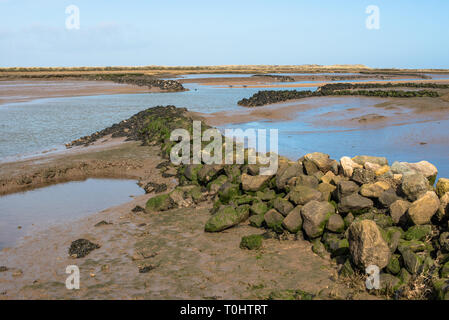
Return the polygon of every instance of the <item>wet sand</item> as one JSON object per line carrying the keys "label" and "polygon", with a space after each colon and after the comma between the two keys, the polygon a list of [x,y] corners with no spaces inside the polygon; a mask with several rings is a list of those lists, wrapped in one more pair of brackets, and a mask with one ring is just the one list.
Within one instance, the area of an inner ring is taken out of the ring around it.
{"label": "wet sand", "polygon": [[135,85],[119,84],[107,81],[94,81],[72,80],[57,80],[53,81],[33,80],[14,80],[10,81],[0,81],[0,104],[29,101],[37,99],[46,98],[85,96],[98,95],[121,94],[156,92],[161,92],[160,88],[154,88],[140,87]]}

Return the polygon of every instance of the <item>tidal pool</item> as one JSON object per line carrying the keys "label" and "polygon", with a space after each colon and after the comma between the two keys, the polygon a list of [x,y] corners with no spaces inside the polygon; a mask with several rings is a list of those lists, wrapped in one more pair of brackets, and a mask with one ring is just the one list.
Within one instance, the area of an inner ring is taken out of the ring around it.
{"label": "tidal pool", "polygon": [[52,224],[70,221],[105,209],[114,206],[125,203],[131,200],[130,196],[137,196],[145,193],[133,180],[105,179],[88,179],[84,181],[77,181],[59,184],[24,192],[0,196],[0,249],[12,246],[33,228],[46,227]]}

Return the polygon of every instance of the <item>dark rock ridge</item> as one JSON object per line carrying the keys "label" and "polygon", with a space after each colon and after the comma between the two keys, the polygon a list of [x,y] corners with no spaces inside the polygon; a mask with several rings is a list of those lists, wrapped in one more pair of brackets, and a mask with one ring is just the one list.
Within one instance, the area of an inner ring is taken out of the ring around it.
{"label": "dark rock ridge", "polygon": [[336,83],[322,86],[313,92],[309,90],[305,91],[291,90],[265,90],[259,91],[249,98],[245,98],[237,102],[239,105],[249,107],[261,106],[265,105],[289,100],[298,99],[316,96],[343,95],[371,96],[380,97],[396,97],[400,98],[423,97],[439,97],[438,91],[424,90],[405,91],[403,90],[369,90],[372,89],[407,88],[413,88],[417,89],[421,88],[444,89],[449,88],[449,85],[444,84],[426,83],[361,83],[357,84],[343,83]]}
{"label": "dark rock ridge", "polygon": [[295,79],[289,76],[278,75],[262,74],[257,74],[252,76],[253,77],[266,77],[276,81],[283,82],[294,82],[295,80]]}

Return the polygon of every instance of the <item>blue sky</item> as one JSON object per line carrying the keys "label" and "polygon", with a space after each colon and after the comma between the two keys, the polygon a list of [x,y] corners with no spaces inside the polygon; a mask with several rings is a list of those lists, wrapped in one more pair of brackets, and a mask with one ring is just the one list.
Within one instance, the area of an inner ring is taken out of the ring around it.
{"label": "blue sky", "polygon": [[[449,29],[449,0],[367,0],[324,0],[320,1],[288,0],[235,0],[218,1],[212,0],[168,1],[68,0],[0,0],[0,66],[67,66],[164,65],[284,64],[363,64],[374,67],[427,68],[449,68],[449,43],[447,33]],[[380,30],[369,30],[364,26],[367,15],[364,11],[368,5],[377,5],[380,10]],[[64,9],[71,4],[78,6],[80,11],[80,30],[66,30],[65,23],[67,16]]]}

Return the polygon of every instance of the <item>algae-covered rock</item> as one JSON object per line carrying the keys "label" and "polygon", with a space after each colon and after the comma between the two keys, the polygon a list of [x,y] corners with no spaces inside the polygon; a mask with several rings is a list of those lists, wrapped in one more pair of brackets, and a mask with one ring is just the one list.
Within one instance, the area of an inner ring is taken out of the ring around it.
{"label": "algae-covered rock", "polygon": [[287,215],[293,208],[294,207],[292,203],[289,201],[285,199],[281,198],[275,198],[273,202],[273,207],[284,216],[288,216]]}
{"label": "algae-covered rock", "polygon": [[214,180],[208,183],[207,187],[209,191],[213,194],[217,193],[220,188],[223,184],[227,182],[228,178],[224,175],[220,175]]}
{"label": "algae-covered rock", "polygon": [[303,168],[301,164],[300,163],[296,163],[292,165],[288,165],[282,168],[277,172],[275,182],[277,189],[281,190],[284,189],[290,179],[297,176],[303,172]]}
{"label": "algae-covered rock", "polygon": [[170,198],[169,194],[162,194],[164,195],[159,195],[151,198],[147,201],[146,206],[146,210],[150,212],[155,212],[164,211],[172,209],[175,205],[174,201]]}
{"label": "algae-covered rock", "polygon": [[262,226],[265,221],[264,214],[257,214],[259,215],[254,215],[249,218],[249,222],[251,226],[259,228]]}
{"label": "algae-covered rock", "polygon": [[436,187],[436,191],[439,197],[442,197],[445,193],[449,192],[449,179],[445,178],[440,178],[437,183]]}
{"label": "algae-covered rock", "polygon": [[312,240],[312,251],[319,256],[323,258],[324,258],[326,253],[326,249],[320,238],[316,238]]}
{"label": "algae-covered rock", "polygon": [[424,240],[432,235],[432,226],[430,225],[418,225],[410,227],[405,233],[404,236],[405,241],[406,240],[416,240],[420,241]]}
{"label": "algae-covered rock", "polygon": [[218,212],[211,216],[207,222],[206,221],[205,230],[207,232],[219,232],[236,225],[247,219],[249,210],[241,210],[243,209],[237,210],[230,206],[226,206],[219,209]]}
{"label": "algae-covered rock", "polygon": [[77,258],[82,258],[86,256],[92,251],[96,249],[100,248],[100,245],[93,243],[90,241],[86,239],[80,239],[73,241],[70,246],[68,251],[69,255],[74,257]]}
{"label": "algae-covered rock", "polygon": [[401,269],[400,259],[400,255],[396,254],[394,254],[390,260],[386,268],[388,272],[389,272],[394,275],[396,275],[400,273]]}
{"label": "algae-covered rock", "polygon": [[256,234],[252,235],[242,237],[240,245],[240,248],[244,249],[255,250],[260,249],[262,246],[262,242],[263,238],[262,235]]}
{"label": "algae-covered rock", "polygon": [[265,214],[268,210],[268,207],[266,203],[261,201],[255,201],[250,208],[250,214],[253,215],[261,215]]}
{"label": "algae-covered rock", "polygon": [[274,209],[270,209],[264,216],[266,225],[270,228],[274,230],[276,232],[282,232],[282,222],[285,218],[279,212]]}
{"label": "algae-covered rock", "polygon": [[338,214],[334,214],[330,216],[328,221],[326,225],[326,229],[332,232],[339,233],[345,232],[344,231],[345,227],[345,223],[342,217]]}
{"label": "algae-covered rock", "polygon": [[227,182],[222,185],[218,191],[218,194],[220,199],[223,203],[227,203],[232,199],[240,194],[239,185],[230,183],[231,182]]}
{"label": "algae-covered rock", "polygon": [[420,268],[423,263],[423,259],[416,253],[410,250],[401,250],[402,260],[403,258],[405,268],[412,274],[416,274],[420,269]]}
{"label": "algae-covered rock", "polygon": [[321,202],[313,200],[309,202],[304,206],[302,207],[301,212],[303,220],[303,228],[309,238],[314,238],[318,237],[323,234],[324,229],[328,220],[331,215],[335,213],[335,208],[328,202]]}
{"label": "algae-covered rock", "polygon": [[321,200],[322,194],[318,191],[309,187],[303,186],[296,186],[288,195],[290,201],[291,201],[297,205],[304,205],[313,200]]}
{"label": "algae-covered rock", "polygon": [[382,236],[378,226],[374,221],[370,220],[354,221],[348,230],[348,237],[350,253],[355,264],[360,267],[365,269],[367,266],[374,265],[381,269],[388,265],[391,255],[390,249]]}
{"label": "algae-covered rock", "polygon": [[201,164],[188,164],[190,165],[186,165],[184,171],[184,176],[188,179],[193,182],[198,182],[198,173],[202,166]]}
{"label": "algae-covered rock", "polygon": [[447,252],[449,252],[449,232],[443,232],[442,234],[441,232],[439,239],[439,243],[442,249],[446,251]]}
{"label": "algae-covered rock", "polygon": [[350,260],[351,259],[346,259],[344,263],[340,269],[339,272],[340,275],[345,277],[349,277],[355,274],[355,272]]}
{"label": "algae-covered rock", "polygon": [[327,250],[331,253],[331,257],[346,255],[349,253],[349,245],[348,241],[343,235],[330,233],[325,233],[322,238],[322,239]]}
{"label": "algae-covered rock", "polygon": [[314,296],[311,294],[307,292],[300,290],[277,290],[271,292],[268,297],[268,300],[312,300]]}

